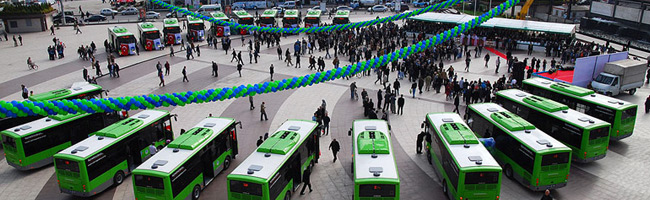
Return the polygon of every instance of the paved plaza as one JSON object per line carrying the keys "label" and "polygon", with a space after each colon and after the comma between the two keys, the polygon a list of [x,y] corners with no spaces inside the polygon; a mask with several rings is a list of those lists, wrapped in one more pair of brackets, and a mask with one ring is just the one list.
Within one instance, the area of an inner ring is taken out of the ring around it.
{"label": "paved plaza", "polygon": [[[226,199],[226,176],[254,150],[256,139],[267,132],[272,132],[287,119],[309,119],[324,99],[327,103],[327,110],[332,121],[329,135],[321,137],[320,144],[321,157],[312,174],[312,184],[314,191],[303,196],[295,195],[292,199],[336,200],[349,199],[353,192],[353,182],[351,168],[351,138],[346,134],[354,119],[364,119],[362,102],[350,99],[349,83],[356,82],[360,89],[365,89],[376,103],[377,90],[383,88],[380,84],[374,84],[376,77],[374,73],[369,77],[342,79],[303,88],[254,96],[255,109],[250,111],[248,98],[233,99],[217,102],[162,108],[178,115],[178,121],[173,121],[173,129],[176,137],[181,129],[188,129],[208,115],[230,117],[242,122],[244,128],[239,130],[239,153],[231,168],[219,175],[201,194],[201,199]],[[270,81],[269,67],[272,63],[275,67],[274,80],[302,76],[315,72],[308,69],[308,57],[302,56],[302,68],[286,67],[285,63],[277,58],[275,47],[267,48],[263,44],[258,64],[249,64],[247,47],[241,45],[240,36],[232,36],[232,45],[237,52],[241,51],[245,63],[241,78],[237,73],[236,65],[223,50],[209,47],[205,42],[201,43],[201,56],[190,60],[185,59],[185,52],[175,45],[176,57],[168,57],[169,49],[150,52],[141,51],[139,56],[116,57],[116,61],[121,67],[119,79],[105,76],[98,79],[98,84],[108,91],[108,96],[113,97],[168,93],[236,86]],[[93,40],[98,48],[96,56],[105,74],[108,70],[103,42],[107,37],[107,28],[114,25],[91,25],[82,27],[83,34],[75,35],[72,27],[63,27],[57,30],[55,36],[50,36],[49,32],[22,34],[24,46],[14,47],[12,42],[0,41],[0,65],[3,71],[0,75],[0,99],[4,101],[21,100],[20,85],[24,84],[35,93],[69,87],[74,82],[83,81],[82,68],[87,67],[90,74],[94,74],[89,62],[79,59],[76,49],[81,45],[89,45]],[[650,191],[645,185],[650,178],[650,172],[647,166],[650,155],[650,115],[643,113],[643,104],[650,91],[650,86],[644,85],[635,95],[621,94],[619,98],[639,105],[635,130],[631,137],[618,142],[612,142],[605,158],[592,163],[584,164],[572,163],[568,185],[551,193],[558,199],[650,199]],[[416,154],[415,141],[425,114],[431,112],[452,112],[454,101],[447,101],[443,93],[437,94],[432,90],[412,97],[407,93],[411,83],[405,79],[400,81],[406,102],[403,115],[389,115],[389,122],[392,127],[392,140],[401,182],[401,199],[445,199],[441,185],[432,168],[427,162],[425,154]],[[10,167],[0,152],[0,200],[27,199],[76,199],[68,194],[60,193],[52,165],[36,170],[23,172]],[[481,79],[495,81],[507,72],[504,60],[499,74],[494,73],[495,54],[483,51],[491,56],[489,67],[485,69],[482,57],[473,59],[469,72],[464,72],[464,59],[444,63],[446,68],[452,64],[461,77],[471,80]],[[543,193],[531,191],[503,176],[500,199],[539,199]],[[132,181],[129,176],[120,186],[112,187],[97,195],[94,199],[134,199]],[[67,46],[65,59],[48,60],[47,46],[52,44],[52,37],[60,39]],[[157,62],[170,62],[171,74],[165,78],[166,87],[159,87],[156,66]],[[338,162],[332,162],[333,157],[327,147],[332,139],[336,139],[342,144]],[[353,22],[373,19],[377,16],[387,16],[391,13],[370,14],[359,12],[350,16]],[[281,38],[282,49],[291,48],[296,40],[306,37],[302,34]],[[524,50],[513,52],[519,59],[537,57],[543,57],[543,52],[535,52],[529,57]],[[261,102],[266,102],[268,121],[259,121]],[[27,70],[27,56],[40,66],[39,71]],[[211,76],[211,61],[219,64],[219,77]],[[186,65],[189,82],[182,82],[181,69]],[[135,22],[123,25],[133,32],[137,31]],[[326,69],[332,69],[332,59],[325,59]],[[390,74],[390,82],[395,81],[396,71]],[[324,56],[325,52],[314,51],[314,56]],[[341,57],[341,65],[349,63],[346,58]],[[323,22],[329,22],[326,15],[322,16]],[[584,36],[577,36],[582,39],[594,40]],[[162,27],[161,22],[156,22],[156,27]],[[466,108],[462,102],[461,114]],[[635,51],[645,57],[647,53]],[[253,37],[246,35],[246,42]]]}

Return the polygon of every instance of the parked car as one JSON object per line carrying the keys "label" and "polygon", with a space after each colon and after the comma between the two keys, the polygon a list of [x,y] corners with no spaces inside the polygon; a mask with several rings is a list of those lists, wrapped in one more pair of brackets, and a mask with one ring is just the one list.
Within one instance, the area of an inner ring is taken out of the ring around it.
{"label": "parked car", "polygon": [[100,14],[106,16],[111,16],[115,14],[118,14],[118,11],[108,8],[104,8],[100,10]]}
{"label": "parked car", "polygon": [[429,6],[429,2],[420,0],[421,1],[414,1],[413,4],[414,7],[424,7]]}
{"label": "parked car", "polygon": [[[393,2],[388,2],[390,3],[386,3],[386,7],[387,7],[392,11],[396,10],[395,9],[395,5],[397,5]],[[401,11],[409,10],[409,8],[407,4],[403,2],[401,2],[400,8],[400,12]]]}
{"label": "parked car", "polygon": [[[74,15],[73,11],[66,11],[64,12],[66,16],[72,16]],[[60,12],[53,16],[54,18],[58,18],[62,16],[63,14],[64,13]]]}
{"label": "parked car", "polygon": [[156,19],[160,18],[160,13],[158,13],[154,11],[148,11],[147,13],[146,11],[145,18],[148,19]]}
{"label": "parked car", "polygon": [[137,10],[135,7],[129,7],[131,8],[127,8],[120,13],[123,15],[135,15],[139,14],[138,8]]}
{"label": "parked car", "polygon": [[182,12],[171,12],[166,14],[166,18],[185,18],[186,16],[186,14]]}
{"label": "parked car", "polygon": [[[66,15],[65,18],[65,22],[68,23],[74,23],[76,20],[76,18],[72,16]],[[53,17],[54,23],[62,24],[62,20],[61,19],[62,17],[63,16]]]}
{"label": "parked car", "polygon": [[368,12],[385,12],[389,10],[388,7],[387,7],[383,5],[377,5],[373,6],[369,8],[368,7]]}
{"label": "parked car", "polygon": [[343,10],[347,10],[352,11],[353,9],[352,7],[346,6],[339,6],[335,9],[336,11]]}
{"label": "parked car", "polygon": [[278,10],[277,11],[277,17],[280,18],[284,16],[284,14],[285,8],[279,7],[274,7],[270,9]]}
{"label": "parked car", "polygon": [[294,1],[286,1],[282,4],[278,6],[286,9],[295,9],[296,7],[296,2]]}
{"label": "parked car", "polygon": [[92,16],[85,19],[84,21],[88,22],[92,22],[105,21],[107,18],[105,16],[101,15],[92,15]]}

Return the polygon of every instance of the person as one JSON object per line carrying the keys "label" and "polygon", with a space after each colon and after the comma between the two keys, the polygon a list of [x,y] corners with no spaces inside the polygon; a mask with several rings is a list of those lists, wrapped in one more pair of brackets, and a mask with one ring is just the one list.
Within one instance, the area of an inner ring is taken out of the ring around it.
{"label": "person", "polygon": [[254,100],[252,95],[249,95],[250,110],[251,110],[255,109],[254,104]]}
{"label": "person", "polygon": [[13,35],[14,46],[17,47],[18,45],[15,35]]}
{"label": "person", "polygon": [[80,29],[78,24],[76,23],[75,22],[74,29],[76,29],[75,35],[76,34],[83,34],[83,33]]}
{"label": "person", "polygon": [[354,82],[350,84],[351,98],[352,99],[353,99],[357,98],[358,100],[358,96],[356,96],[356,91],[357,85],[356,87],[356,82]]}
{"label": "person", "polygon": [[50,27],[51,34],[49,35],[55,35],[54,28],[54,27],[52,24]]}
{"label": "person", "polygon": [[170,52],[169,56],[171,57],[175,57],[173,45],[170,45]]}
{"label": "person", "polygon": [[548,189],[546,189],[543,196],[542,196],[541,200],[553,200],[553,198],[550,193],[550,190]]}
{"label": "person", "polygon": [[185,81],[189,82],[189,79],[187,77],[186,66],[184,66],[182,72],[183,77],[182,81],[185,82]]}
{"label": "person", "polygon": [[113,62],[113,70],[114,68],[115,77],[119,78],[120,77],[119,72],[120,69],[118,64],[115,62]]}
{"label": "person", "polygon": [[254,51],[250,50],[249,51],[249,64],[252,64],[253,57],[253,53],[252,52]]}
{"label": "person", "polygon": [[298,55],[296,55],[296,63],[295,68],[300,68],[301,67],[300,62],[300,56]]}
{"label": "person", "polygon": [[216,77],[218,77],[218,66],[213,60],[212,62],[212,75]]}
{"label": "person", "polygon": [[82,72],[84,80],[88,81],[88,71],[86,67],[84,65]]}
{"label": "person", "polygon": [[157,147],[155,146],[155,142],[152,142],[150,146],[148,147],[150,155],[151,156],[155,155],[157,152]]}
{"label": "person", "polygon": [[231,53],[232,57],[230,62],[232,62],[234,60],[238,62],[239,64],[239,61],[237,59],[237,55],[235,50],[233,50],[232,55]]}
{"label": "person", "polygon": [[403,108],[405,101],[404,97],[403,99],[403,95],[404,94],[400,95],[400,97],[397,102],[398,104],[397,114],[402,115],[403,115]]}
{"label": "person", "polygon": [[29,91],[25,85],[21,85],[22,91],[22,96],[25,100],[26,99],[30,96],[27,95],[29,95]]}
{"label": "person", "polygon": [[268,133],[267,131],[264,135],[264,140],[266,140],[267,139],[269,134]]}
{"label": "person", "polygon": [[498,55],[497,58],[495,62],[496,62],[496,66],[495,73],[498,73],[499,68],[500,64],[500,58]]}
{"label": "person", "polygon": [[471,61],[470,56],[467,56],[465,62],[466,60],[466,66],[465,68],[466,72],[469,72],[470,63]]}
{"label": "person", "polygon": [[455,95],[454,104],[455,108],[454,109],[452,112],[457,112],[458,115],[459,113],[459,107],[458,109],[459,103],[459,96],[461,96],[457,94]]}
{"label": "person", "polygon": [[194,57],[192,53],[193,49],[191,48],[189,44],[188,44],[186,48],[186,59],[189,60],[191,56],[192,58],[193,60],[194,58]]}
{"label": "person", "polygon": [[278,56],[279,60],[282,60],[282,52],[283,52],[280,46],[278,46],[277,51]]}
{"label": "person", "polygon": [[400,82],[399,82],[397,77],[394,83],[393,82],[393,86],[395,93],[395,94],[399,94]]}
{"label": "person", "polygon": [[274,67],[272,63],[269,69],[270,77],[270,81],[273,81]]}
{"label": "person", "polygon": [[416,90],[417,92],[417,82],[413,82],[411,88],[412,97],[415,98]]}
{"label": "person", "polygon": [[646,114],[650,112],[650,95],[649,95],[645,102],[645,112]]}
{"label": "person", "polygon": [[422,154],[422,145],[424,138],[426,134],[424,131],[420,131],[422,132],[418,134],[416,142],[416,150],[417,154]]}
{"label": "person", "polygon": [[301,191],[300,195],[304,195],[304,190],[305,192],[306,187],[309,187],[310,193],[313,191],[312,188],[310,181],[311,168],[308,166],[306,170],[303,173],[303,177],[302,179],[303,183],[303,187]]}
{"label": "person", "polygon": [[159,71],[158,74],[158,76],[160,80],[159,87],[164,87],[165,85],[164,81],[164,77],[163,73]]}
{"label": "person", "polygon": [[268,121],[268,118],[266,113],[266,109],[265,102],[262,102],[260,109],[261,114],[260,116],[260,120],[262,121],[264,120]]}
{"label": "person", "polygon": [[484,56],[485,62],[485,67],[487,68],[488,67],[488,63],[490,58],[489,53],[486,53],[485,58]]}
{"label": "person", "polygon": [[332,150],[333,155],[334,157],[333,162],[336,162],[337,158],[337,154],[340,149],[340,146],[337,140],[335,139],[333,139],[329,146],[329,149]]}
{"label": "person", "polygon": [[22,37],[20,34],[18,37],[19,43],[20,41],[20,46],[23,46]]}
{"label": "person", "polygon": [[239,74],[239,77],[243,76],[241,74],[242,66],[243,68],[242,64],[237,64],[237,70]]}
{"label": "person", "polygon": [[259,136],[259,138],[256,143],[257,147],[258,147],[262,144],[264,140],[263,141],[263,136]]}
{"label": "person", "polygon": [[328,135],[329,133],[329,124],[331,119],[330,118],[327,113],[326,111],[325,114],[323,118],[323,129],[324,135]]}
{"label": "person", "polygon": [[[195,48],[197,50],[195,50],[197,54],[197,57],[200,57],[200,50],[199,46],[201,45],[197,44]],[[136,46],[137,48],[137,45]]]}
{"label": "person", "polygon": [[167,60],[164,66],[165,68],[165,75],[168,76],[170,72],[170,65],[168,61]]}
{"label": "person", "polygon": [[646,76],[646,84],[649,84],[650,82],[650,67],[647,71]]}

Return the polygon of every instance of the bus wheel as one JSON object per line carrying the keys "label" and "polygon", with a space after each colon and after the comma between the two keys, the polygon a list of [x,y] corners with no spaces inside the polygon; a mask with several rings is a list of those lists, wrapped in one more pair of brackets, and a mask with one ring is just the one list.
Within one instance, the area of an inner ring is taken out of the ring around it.
{"label": "bus wheel", "polygon": [[229,168],[231,161],[231,157],[229,156],[227,156],[224,161],[224,170]]}
{"label": "bus wheel", "polygon": [[200,189],[199,185],[197,185],[193,188],[192,195],[192,199],[195,200],[199,199],[200,195]]}
{"label": "bus wheel", "polygon": [[121,171],[119,171],[115,174],[114,179],[114,185],[120,185],[124,180],[124,173]]}
{"label": "bus wheel", "polygon": [[291,192],[289,191],[287,191],[286,196],[285,194],[284,200],[290,200],[291,198]]}
{"label": "bus wheel", "polygon": [[629,94],[632,95],[634,95],[636,91],[636,88],[629,90]]}
{"label": "bus wheel", "polygon": [[513,178],[513,171],[511,166],[510,165],[506,165],[505,170],[505,174],[508,178],[512,180]]}

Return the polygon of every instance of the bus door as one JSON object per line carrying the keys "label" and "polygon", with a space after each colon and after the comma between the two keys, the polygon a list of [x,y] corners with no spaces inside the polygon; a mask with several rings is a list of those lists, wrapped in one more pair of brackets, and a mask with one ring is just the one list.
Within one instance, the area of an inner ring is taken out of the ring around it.
{"label": "bus door", "polygon": [[203,176],[204,176],[203,180],[203,184],[204,186],[209,184],[214,178],[216,173],[216,169],[214,166],[214,160],[212,157],[212,150],[208,148],[203,154],[201,157],[201,162],[203,166]]}
{"label": "bus door", "polygon": [[302,183],[302,178],[300,156],[300,152],[296,152],[287,162],[290,166],[290,167],[287,173],[287,176],[293,179],[293,186],[292,191],[295,191],[299,184]]}
{"label": "bus door", "polygon": [[[142,139],[133,139],[130,141],[126,142],[127,163],[130,171],[134,170],[136,168],[142,163],[143,159],[140,146],[147,146],[145,141]],[[141,133],[135,133],[138,134],[143,134]]]}
{"label": "bus door", "polygon": [[319,140],[320,134],[317,133],[320,133],[320,130],[317,131],[315,131],[312,137],[314,138],[312,141],[311,148],[312,148],[314,152],[315,150],[314,155],[314,163],[318,163],[318,160],[320,156]]}
{"label": "bus door", "polygon": [[233,124],[230,129],[229,134],[230,132],[230,137],[229,141],[230,143],[230,147],[232,150],[232,156],[234,159],[236,154],[237,156],[238,152],[238,146],[237,139],[236,126]]}

